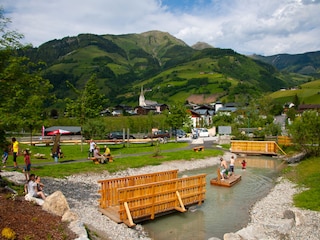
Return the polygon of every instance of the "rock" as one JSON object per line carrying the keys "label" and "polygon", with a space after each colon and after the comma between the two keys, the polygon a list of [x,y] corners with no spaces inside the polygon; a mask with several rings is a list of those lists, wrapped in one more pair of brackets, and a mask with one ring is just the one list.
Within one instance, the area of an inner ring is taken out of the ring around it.
{"label": "rock", "polygon": [[305,219],[305,215],[301,212],[300,211],[296,211],[295,214],[295,220],[296,226],[304,225],[306,221]]}
{"label": "rock", "polygon": [[285,210],[283,214],[284,219],[294,219],[295,221],[295,213],[291,210]]}
{"label": "rock", "polygon": [[45,210],[49,212],[59,216],[63,216],[66,211],[70,210],[68,203],[65,197],[61,191],[57,191],[47,197],[44,202],[42,206],[43,210]]}
{"label": "rock", "polygon": [[30,201],[38,205],[42,206],[44,202],[44,200],[39,198],[32,197],[30,194],[26,194],[25,196],[25,200],[28,201]]}
{"label": "rock", "polygon": [[69,228],[78,235],[78,238],[75,240],[89,240],[87,232],[82,222],[78,221],[74,221],[69,224]]}
{"label": "rock", "polygon": [[69,222],[75,221],[79,220],[79,215],[76,213],[70,210],[68,210],[63,214],[62,219],[62,221]]}
{"label": "rock", "polygon": [[282,234],[285,234],[289,232],[295,224],[295,223],[294,219],[276,219],[278,220],[271,221],[266,224],[265,223],[265,227],[269,229],[274,230]]}
{"label": "rock", "polygon": [[223,239],[226,240],[242,240],[241,236],[235,233],[228,233],[224,234],[224,235]]}
{"label": "rock", "polygon": [[260,224],[256,224],[254,225],[250,225],[245,228],[242,229],[236,232],[241,238],[241,239],[250,240],[268,239],[264,232],[265,232],[264,226]]}

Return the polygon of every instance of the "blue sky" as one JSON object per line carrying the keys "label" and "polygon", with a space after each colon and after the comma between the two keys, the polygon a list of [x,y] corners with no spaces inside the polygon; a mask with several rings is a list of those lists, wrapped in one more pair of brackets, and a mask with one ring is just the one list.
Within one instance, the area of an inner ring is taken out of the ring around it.
{"label": "blue sky", "polygon": [[117,34],[140,33],[152,30],[167,32],[191,46],[199,41],[208,43],[212,46],[222,48],[230,48],[242,54],[252,54],[271,55],[281,53],[295,54],[320,50],[320,19],[319,15],[320,9],[320,0],[177,0],[79,0],[56,0],[52,1],[36,0],[1,0],[0,4],[5,12],[5,16],[10,18],[12,22],[9,28],[25,35],[24,42],[29,43],[36,47],[48,41],[55,39],[60,39],[67,36],[76,36],[82,33],[105,34]]}

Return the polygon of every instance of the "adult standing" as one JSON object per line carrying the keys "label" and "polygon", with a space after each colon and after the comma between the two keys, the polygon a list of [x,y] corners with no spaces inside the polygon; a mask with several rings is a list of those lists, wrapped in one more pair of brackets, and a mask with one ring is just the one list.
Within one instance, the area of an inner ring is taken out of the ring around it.
{"label": "adult standing", "polygon": [[19,152],[19,143],[14,136],[12,139],[12,148],[13,156],[14,168],[16,169],[18,168],[17,159]]}
{"label": "adult standing", "polygon": [[96,145],[94,141],[92,140],[94,139],[91,139],[89,145],[89,150],[88,159],[90,159],[90,157],[94,157],[94,151],[96,147]]}

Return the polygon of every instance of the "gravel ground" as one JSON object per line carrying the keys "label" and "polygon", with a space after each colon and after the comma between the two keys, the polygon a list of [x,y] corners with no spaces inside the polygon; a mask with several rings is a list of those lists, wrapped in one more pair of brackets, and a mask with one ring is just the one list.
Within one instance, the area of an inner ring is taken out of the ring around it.
{"label": "gravel ground", "polygon": [[[157,166],[148,166],[137,169],[130,169],[112,174],[105,172],[102,174],[84,174],[69,176],[64,179],[42,178],[42,182],[46,185],[45,193],[50,194],[58,190],[62,191],[68,201],[70,208],[80,216],[80,221],[84,224],[91,226],[98,232],[102,233],[103,239],[128,240],[148,240],[150,239],[144,231],[142,226],[138,224],[134,229],[129,228],[124,224],[117,224],[100,213],[98,209],[98,201],[100,197],[98,193],[100,186],[97,181],[103,179],[150,173],[153,172],[177,169],[181,172],[182,171],[211,166],[215,165],[219,163],[219,157],[214,157],[203,160],[185,161],[177,161],[167,162]],[[292,196],[299,191],[293,184],[285,180],[279,180],[279,182],[266,198],[264,198],[253,206],[251,213],[251,221],[248,226],[278,218],[283,218],[283,211],[287,209],[297,209],[292,206]],[[288,239],[320,239],[319,233],[320,221],[320,213],[306,210],[298,210],[305,215],[307,227],[296,226],[292,230]],[[25,178],[20,172],[1,172],[1,175],[9,178],[13,181],[23,183]],[[224,158],[229,159],[231,155],[230,153],[225,153]],[[273,240],[278,238],[269,238]]]}

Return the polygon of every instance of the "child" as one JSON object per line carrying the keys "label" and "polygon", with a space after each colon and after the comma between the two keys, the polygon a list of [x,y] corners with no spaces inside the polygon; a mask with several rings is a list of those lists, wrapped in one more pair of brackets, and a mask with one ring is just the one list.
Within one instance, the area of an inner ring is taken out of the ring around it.
{"label": "child", "polygon": [[8,158],[8,152],[5,148],[4,151],[4,152],[2,156],[2,160],[3,168],[7,167],[6,166],[6,162]]}
{"label": "child", "polygon": [[245,170],[246,168],[246,161],[244,159],[241,163],[242,165],[242,169]]}
{"label": "child", "polygon": [[27,181],[28,181],[30,177],[31,163],[30,158],[29,151],[27,148],[26,151],[25,149],[23,153],[24,155],[24,161],[25,163],[24,172],[26,180]]}

